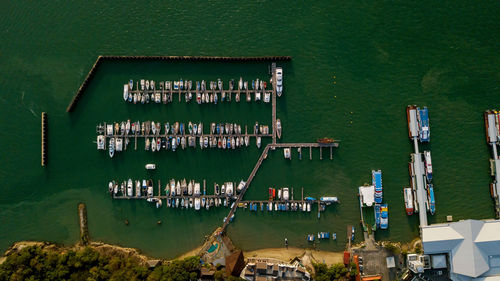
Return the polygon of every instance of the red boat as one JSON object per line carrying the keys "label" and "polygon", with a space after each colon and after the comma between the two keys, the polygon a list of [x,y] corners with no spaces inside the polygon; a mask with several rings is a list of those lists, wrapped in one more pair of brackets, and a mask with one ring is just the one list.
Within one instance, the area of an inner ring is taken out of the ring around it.
{"label": "red boat", "polygon": [[334,143],[335,141],[334,139],[330,138],[322,138],[317,140],[318,143],[327,144]]}

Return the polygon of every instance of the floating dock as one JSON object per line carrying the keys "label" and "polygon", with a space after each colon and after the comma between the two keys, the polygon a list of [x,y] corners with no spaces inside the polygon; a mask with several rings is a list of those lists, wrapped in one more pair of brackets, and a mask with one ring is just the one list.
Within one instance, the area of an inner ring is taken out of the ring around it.
{"label": "floating dock", "polygon": [[47,116],[46,112],[42,112],[41,119],[41,166],[46,166],[47,162]]}
{"label": "floating dock", "polygon": [[417,107],[414,105],[409,105],[407,108],[407,118],[409,134],[410,139],[413,140],[415,153],[411,155],[411,163],[412,171],[410,171],[410,175],[412,180],[417,203],[416,209],[419,209],[418,215],[419,213],[420,228],[428,225],[427,216],[426,210],[428,209],[427,196],[425,177],[425,173],[424,164],[422,160],[422,153],[419,152],[418,140],[419,136],[419,128],[417,118]]}
{"label": "floating dock", "polygon": [[496,217],[500,219],[500,159],[498,153],[498,146],[500,139],[500,112],[495,110],[487,110],[484,114],[486,137],[486,141],[492,148],[492,155],[493,159],[490,160],[491,175],[493,176],[493,181],[490,185],[490,192],[493,199],[495,203],[495,209]]}

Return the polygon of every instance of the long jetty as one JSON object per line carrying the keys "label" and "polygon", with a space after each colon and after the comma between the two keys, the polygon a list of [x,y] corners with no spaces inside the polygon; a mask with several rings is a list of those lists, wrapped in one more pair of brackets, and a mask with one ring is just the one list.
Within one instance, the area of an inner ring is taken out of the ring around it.
{"label": "long jetty", "polygon": [[99,65],[104,61],[118,61],[122,60],[124,61],[141,60],[152,61],[156,60],[175,61],[228,61],[228,62],[233,61],[287,61],[291,60],[291,56],[266,56],[244,57],[211,56],[127,56],[105,55],[99,55],[87,75],[85,79],[75,94],[73,98],[67,107],[65,112],[72,112],[83,94],[95,73]]}
{"label": "long jetty", "polygon": [[46,112],[42,112],[41,119],[41,166],[46,166],[47,162],[47,116]]}
{"label": "long jetty", "polygon": [[268,150],[269,152],[270,145],[267,145],[263,151],[247,180],[245,185],[238,195],[237,199],[229,212],[224,222],[222,227],[222,231],[224,231],[229,223],[233,214],[235,213],[238,206],[250,184],[255,176],[263,161],[267,156]]}
{"label": "long jetty", "polygon": [[487,142],[492,148],[492,155],[493,159],[490,160],[491,174],[493,178],[493,182],[490,185],[490,192],[495,204],[495,209],[496,217],[499,218],[500,216],[500,159],[498,153],[497,146],[500,140],[500,131],[497,129],[500,124],[500,112],[492,110],[487,110],[484,114],[485,125],[486,133],[486,138]]}

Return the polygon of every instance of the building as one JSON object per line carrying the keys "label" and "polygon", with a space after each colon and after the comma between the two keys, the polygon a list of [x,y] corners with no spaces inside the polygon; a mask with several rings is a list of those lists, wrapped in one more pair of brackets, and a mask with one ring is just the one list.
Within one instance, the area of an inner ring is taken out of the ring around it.
{"label": "building", "polygon": [[430,257],[430,269],[438,269],[446,267],[449,272],[449,278],[453,280],[464,281],[479,280],[483,281],[500,280],[500,220],[464,220],[464,221],[442,224],[438,224],[422,227],[422,242],[425,255]]}
{"label": "building", "polygon": [[249,281],[268,280],[310,280],[310,275],[305,268],[297,263],[291,264],[279,260],[268,258],[249,258],[247,264],[239,276],[244,279]]}

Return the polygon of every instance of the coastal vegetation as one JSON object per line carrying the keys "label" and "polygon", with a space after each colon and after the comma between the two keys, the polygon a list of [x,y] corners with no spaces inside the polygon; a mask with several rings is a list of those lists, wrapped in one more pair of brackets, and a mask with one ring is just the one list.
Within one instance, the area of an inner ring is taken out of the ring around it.
{"label": "coastal vegetation", "polygon": [[354,280],[357,273],[356,264],[352,263],[346,266],[342,263],[338,263],[334,264],[329,267],[324,263],[313,263],[314,271],[315,272],[314,276],[314,280],[318,281],[341,280]]}
{"label": "coastal vegetation", "polygon": [[36,245],[25,247],[18,251],[12,251],[0,265],[0,281],[7,280],[118,280],[194,280],[199,278],[199,257],[195,256],[189,257],[182,260],[174,260],[151,268],[137,258],[117,255],[110,255],[102,253],[90,247],[86,247],[75,250],[71,249],[49,250]]}

